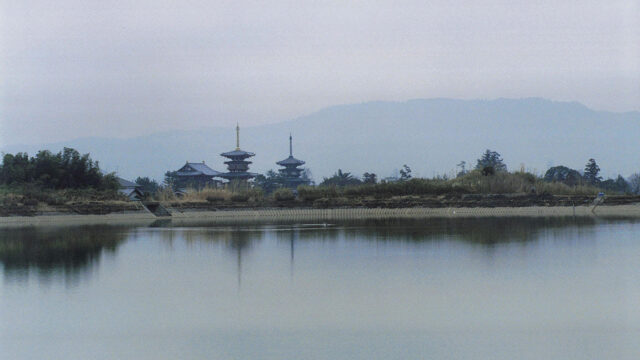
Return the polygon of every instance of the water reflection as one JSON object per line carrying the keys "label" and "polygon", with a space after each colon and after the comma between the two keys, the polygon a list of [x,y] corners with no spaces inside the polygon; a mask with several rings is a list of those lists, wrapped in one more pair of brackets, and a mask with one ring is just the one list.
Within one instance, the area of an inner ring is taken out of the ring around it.
{"label": "water reflection", "polygon": [[200,222],[186,223],[182,221],[174,224],[170,222],[156,222],[149,227],[160,228],[165,228],[169,231],[161,231],[156,234],[162,241],[171,245],[177,239],[184,242],[188,245],[199,244],[221,244],[230,252],[234,255],[236,261],[238,289],[241,287],[242,279],[242,270],[243,256],[246,256],[255,243],[262,241],[268,229],[261,226],[250,225],[242,226],[237,225],[227,226],[217,224],[211,227],[203,226],[204,224]]}
{"label": "water reflection", "polygon": [[31,227],[4,229],[0,233],[0,262],[4,269],[4,276],[10,279],[27,279],[30,273],[35,272],[42,281],[48,281],[51,276],[60,274],[67,280],[73,280],[98,262],[103,252],[115,254],[117,247],[124,242],[127,237],[127,229],[109,226],[80,226],[78,227]]}
{"label": "water reflection", "polygon": [[[540,238],[542,232],[557,237],[570,234],[572,239],[588,237],[596,225],[613,220],[591,217],[539,217],[535,218],[446,218],[354,221],[334,224],[297,224],[277,223],[268,225],[252,223],[226,225],[204,221],[156,222],[147,228],[163,241],[173,246],[173,242],[220,244],[235,256],[238,287],[242,282],[243,259],[250,252],[254,245],[261,242],[267,233],[278,242],[288,244],[291,273],[293,277],[296,245],[301,242],[324,242],[351,241],[393,242],[419,244],[436,241],[460,241],[490,249],[500,243],[530,243]],[[76,226],[72,227],[33,227],[6,229],[0,232],[0,262],[3,266],[5,277],[13,279],[26,279],[34,271],[42,281],[47,281],[53,274],[62,274],[66,280],[75,278],[83,272],[89,272],[97,263],[103,253],[115,253],[117,248],[129,238],[134,239],[145,236],[139,227],[109,226]],[[620,219],[615,222],[637,222],[637,219]]]}
{"label": "water reflection", "polygon": [[[447,240],[452,240],[487,246],[503,243],[524,243],[537,240],[542,232],[560,232],[575,231],[578,235],[589,234],[595,226],[602,223],[612,221],[595,218],[563,217],[541,218],[464,218],[460,219],[442,218],[407,220],[372,220],[351,222],[336,224],[303,224],[294,225],[289,228],[293,233],[278,231],[275,236],[281,241],[291,241],[293,254],[293,237],[302,241],[311,240],[333,242],[343,239],[350,240],[421,243],[430,241]],[[615,221],[637,222],[636,219],[621,219]]]}

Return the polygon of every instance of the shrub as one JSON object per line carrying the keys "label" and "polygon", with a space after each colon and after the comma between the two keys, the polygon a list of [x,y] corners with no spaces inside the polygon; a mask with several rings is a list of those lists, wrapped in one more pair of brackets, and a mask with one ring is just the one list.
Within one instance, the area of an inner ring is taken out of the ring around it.
{"label": "shrub", "polygon": [[298,197],[304,201],[314,201],[321,198],[334,198],[338,196],[338,189],[334,186],[320,186],[316,187],[310,186],[299,186],[297,190],[298,192]]}
{"label": "shrub", "polygon": [[495,174],[495,170],[493,166],[486,166],[482,168],[482,175],[485,176],[491,176]]}
{"label": "shrub", "polygon": [[537,194],[538,193],[541,194],[548,193],[546,194],[563,195],[595,195],[602,191],[598,188],[591,186],[583,185],[573,186],[569,186],[564,183],[560,182],[552,182],[540,181],[535,184]]}
{"label": "shrub", "polygon": [[52,194],[46,201],[47,204],[50,205],[63,205],[67,202],[66,201],[64,197],[57,194]]}
{"label": "shrub", "polygon": [[27,206],[37,206],[39,202],[39,201],[33,198],[26,198],[23,200],[23,204]]}
{"label": "shrub", "polygon": [[209,197],[214,198],[221,198],[222,200],[226,200],[230,198],[231,194],[228,190],[208,187],[205,187],[201,189],[187,188],[182,198],[183,200],[188,201],[208,201]]}
{"label": "shrub", "polygon": [[276,201],[291,201],[295,199],[295,196],[291,190],[287,188],[280,188],[282,189],[277,189],[274,193],[274,197]]}
{"label": "shrub", "polygon": [[167,186],[168,187],[163,187],[161,188],[153,194],[153,199],[159,201],[172,201],[176,200],[176,198],[175,194],[171,188]]}
{"label": "shrub", "polygon": [[264,191],[260,188],[253,188],[249,190],[245,193],[248,195],[249,199],[255,202],[261,202],[264,198]]}
{"label": "shrub", "polygon": [[330,201],[328,198],[319,198],[313,201],[313,207],[316,208],[328,208]]}
{"label": "shrub", "polygon": [[206,200],[209,202],[220,202],[225,200],[225,197],[220,194],[211,194],[206,197]]}
{"label": "shrub", "polygon": [[234,193],[236,194],[232,194],[230,198],[232,202],[247,202],[249,199],[249,195],[246,193]]}

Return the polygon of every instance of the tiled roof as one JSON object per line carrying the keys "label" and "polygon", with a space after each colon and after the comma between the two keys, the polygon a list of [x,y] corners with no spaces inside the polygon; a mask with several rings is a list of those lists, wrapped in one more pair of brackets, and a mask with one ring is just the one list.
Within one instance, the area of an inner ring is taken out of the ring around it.
{"label": "tiled roof", "polygon": [[255,154],[254,153],[241,150],[233,150],[235,151],[226,152],[221,154],[221,156],[227,157],[242,156],[248,157],[255,156]]}
{"label": "tiled roof", "polygon": [[305,164],[305,162],[301,160],[297,159],[292,156],[290,156],[286,159],[281,161],[278,161],[276,164],[284,166],[287,165],[301,165]]}
{"label": "tiled roof", "polygon": [[119,177],[117,179],[121,188],[132,188],[139,187],[139,185],[135,183]]}
{"label": "tiled roof", "polygon": [[227,179],[240,178],[252,178],[258,175],[257,173],[247,172],[229,172],[221,174],[219,176]]}
{"label": "tiled roof", "polygon": [[[187,163],[184,167],[178,170],[177,174],[183,176],[195,176],[200,175],[215,176],[219,176],[221,173],[210,168],[206,164],[202,163]],[[190,171],[184,168],[187,166],[194,170]]]}

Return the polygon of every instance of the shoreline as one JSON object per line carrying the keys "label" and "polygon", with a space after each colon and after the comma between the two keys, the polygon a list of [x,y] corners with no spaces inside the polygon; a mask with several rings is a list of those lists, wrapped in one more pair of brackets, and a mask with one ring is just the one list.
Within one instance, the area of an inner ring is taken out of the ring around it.
{"label": "shoreline", "polygon": [[640,218],[640,204],[633,205],[604,205],[593,208],[593,206],[507,207],[432,208],[426,207],[396,208],[346,208],[316,209],[310,208],[246,209],[209,211],[187,210],[178,211],[168,208],[171,215],[158,217],[147,211],[141,211],[95,215],[53,214],[30,216],[14,216],[0,217],[0,227],[63,225],[150,225],[157,221],[178,223],[191,220],[204,221],[211,223],[284,222],[319,222],[349,220],[454,218],[513,217],[613,217]]}

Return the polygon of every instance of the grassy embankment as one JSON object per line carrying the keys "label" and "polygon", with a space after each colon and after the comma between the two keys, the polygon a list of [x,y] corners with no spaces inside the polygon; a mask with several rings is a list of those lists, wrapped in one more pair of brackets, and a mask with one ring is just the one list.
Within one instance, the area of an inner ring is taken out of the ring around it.
{"label": "grassy embankment", "polygon": [[320,208],[343,207],[427,207],[534,206],[559,206],[587,204],[591,202],[600,189],[590,186],[568,186],[564,184],[545,182],[531,174],[522,172],[510,173],[503,172],[490,176],[484,176],[478,171],[473,171],[461,177],[449,180],[439,179],[411,179],[407,181],[389,183],[369,184],[342,187],[306,186],[299,187],[297,198],[290,190],[280,189],[272,194],[266,195],[259,189],[237,192],[220,189],[205,189],[198,191],[190,191],[183,197],[177,198],[168,190],[154,195],[154,199],[169,207],[202,209],[213,208],[284,207],[307,207]]}
{"label": "grassy embankment", "polygon": [[[297,198],[289,189],[279,189],[271,194],[265,194],[260,188],[233,192],[227,189],[206,188],[199,191],[188,191],[183,197],[177,197],[168,188],[154,194],[147,201],[156,201],[167,207],[179,210],[200,210],[266,208],[404,208],[427,207],[433,208],[452,207],[509,207],[586,205],[591,203],[600,189],[589,186],[568,186],[564,184],[545,182],[529,173],[500,173],[490,176],[484,176],[475,170],[464,176],[453,179],[412,179],[400,182],[361,185],[341,187],[303,186],[299,188]],[[40,188],[32,186],[2,186],[0,190],[0,216],[62,213],[79,214],[104,214],[142,209],[136,202],[131,202],[114,190],[75,189],[57,190]],[[614,205],[640,202],[640,196],[613,194],[605,203]]]}
{"label": "grassy embankment", "polygon": [[15,215],[29,216],[41,213],[100,214],[104,214],[119,211],[131,211],[139,209],[138,204],[133,203],[115,190],[98,190],[89,188],[83,189],[48,189],[31,185],[14,185],[12,186],[0,186],[0,216]]}

